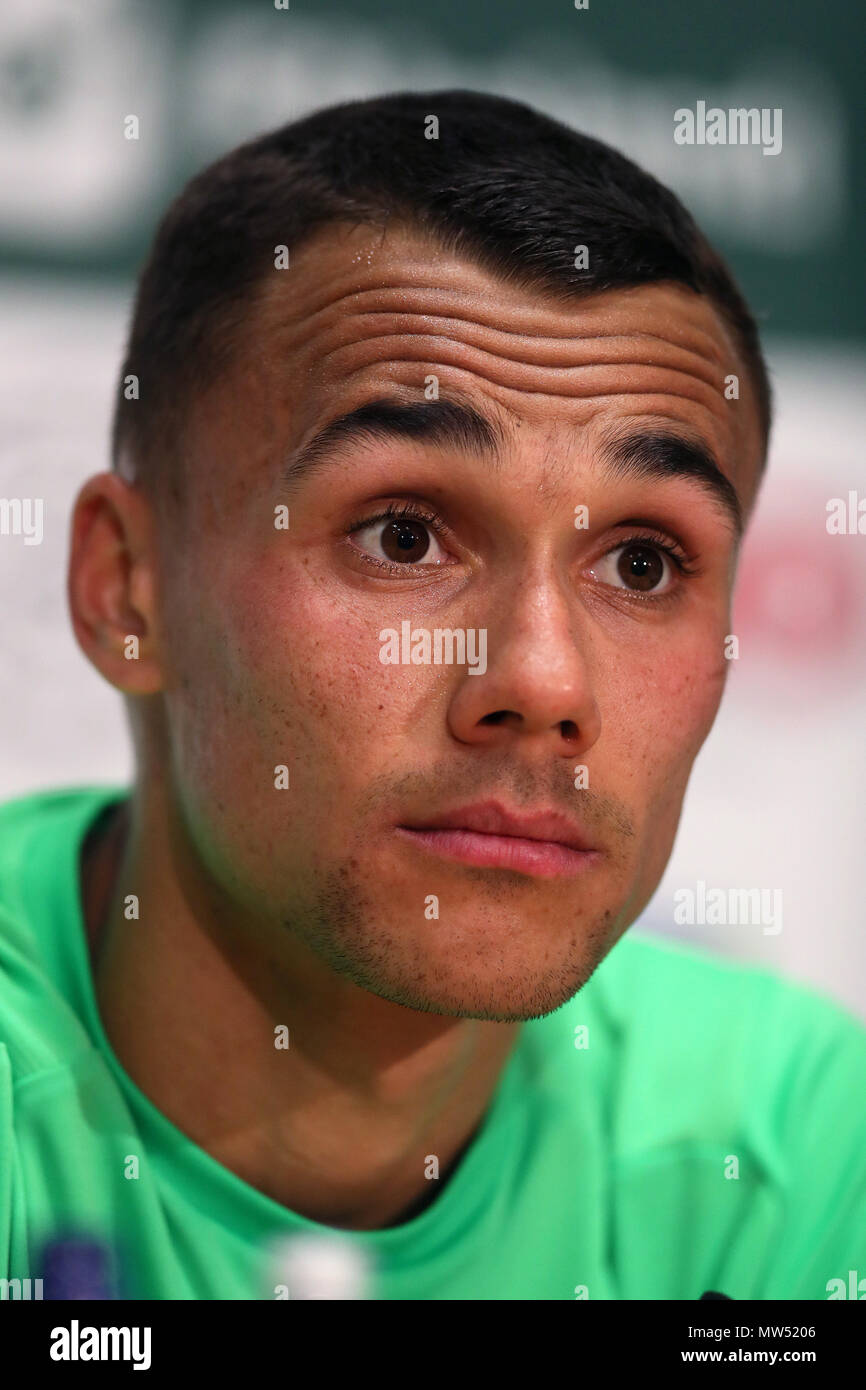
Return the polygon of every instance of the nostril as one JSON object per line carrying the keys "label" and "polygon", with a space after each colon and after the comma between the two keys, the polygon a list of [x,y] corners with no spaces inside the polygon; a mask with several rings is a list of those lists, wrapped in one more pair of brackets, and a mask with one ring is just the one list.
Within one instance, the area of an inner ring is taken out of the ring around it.
{"label": "nostril", "polygon": [[506,710],[499,710],[491,713],[483,717],[479,723],[490,726],[498,726],[507,718],[510,712]]}

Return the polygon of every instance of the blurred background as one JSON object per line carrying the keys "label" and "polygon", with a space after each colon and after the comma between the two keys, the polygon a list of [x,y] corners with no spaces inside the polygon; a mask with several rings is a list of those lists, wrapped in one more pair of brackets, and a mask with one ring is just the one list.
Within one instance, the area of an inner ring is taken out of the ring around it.
{"label": "blurred background", "polygon": [[[696,764],[672,861],[641,925],[814,984],[866,1019],[866,928],[862,816],[866,807],[866,460],[863,207],[866,178],[861,102],[864,17],[848,0],[675,0],[591,0],[584,10],[565,0],[292,0],[284,10],[270,2],[5,0],[0,17],[0,364],[2,371],[0,499],[44,499],[41,545],[13,533],[0,535],[2,618],[0,798],[44,787],[126,781],[133,770],[120,699],[88,666],[74,642],[66,615],[64,584],[70,504],[84,477],[107,466],[110,411],[136,273],[164,207],[194,171],[244,138],[331,102],[393,90],[466,86],[520,99],[619,148],[675,190],[732,264],[760,323],[778,402],[769,473],[743,555],[733,626],[740,646],[718,720]],[[682,146],[673,141],[675,109],[708,106],[782,109],[783,150],[767,157],[758,146]],[[705,888],[782,890],[782,929],[677,923],[674,893]],[[848,534],[828,533],[828,504],[855,494]],[[138,117],[138,140],[124,138],[129,115]],[[862,499],[864,535],[856,532],[856,505]]]}

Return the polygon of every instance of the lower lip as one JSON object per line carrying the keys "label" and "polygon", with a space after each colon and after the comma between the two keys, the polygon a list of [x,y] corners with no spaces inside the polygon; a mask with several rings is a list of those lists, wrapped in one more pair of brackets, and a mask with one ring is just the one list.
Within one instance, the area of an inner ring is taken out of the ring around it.
{"label": "lower lip", "polygon": [[447,858],[473,866],[506,869],[542,878],[574,876],[585,871],[602,857],[598,850],[579,851],[557,842],[545,841],[475,832],[463,829],[439,829],[417,830],[397,826],[398,833],[421,847]]}

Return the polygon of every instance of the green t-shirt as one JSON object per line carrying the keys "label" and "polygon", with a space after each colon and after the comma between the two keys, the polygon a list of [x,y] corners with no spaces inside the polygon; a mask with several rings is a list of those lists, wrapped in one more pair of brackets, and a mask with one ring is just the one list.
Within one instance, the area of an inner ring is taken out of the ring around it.
{"label": "green t-shirt", "polygon": [[[557,1012],[523,1026],[479,1131],[440,1194],[415,1218],[385,1230],[348,1233],[374,1262],[373,1297],[388,1299],[697,1299],[709,1288],[739,1299],[829,1298],[828,1281],[866,1278],[866,1029],[836,1003],[757,968],[734,964],[632,931],[616,945],[587,985]],[[0,1278],[36,1278],[43,1241],[71,1227],[96,1235],[116,1251],[126,1296],[162,1299],[274,1298],[264,1253],[276,1236],[328,1230],[271,1200],[222,1166],[162,1115],[125,1073],[103,1032],[94,996],[79,893],[79,847],[97,815],[123,791],[91,789],[39,794],[0,806]]]}

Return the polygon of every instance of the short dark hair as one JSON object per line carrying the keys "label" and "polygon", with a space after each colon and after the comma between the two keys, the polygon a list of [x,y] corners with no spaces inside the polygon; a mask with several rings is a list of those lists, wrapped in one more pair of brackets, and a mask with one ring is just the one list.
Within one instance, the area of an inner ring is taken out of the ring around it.
{"label": "short dark hair", "polygon": [[[765,447],[771,422],[771,392],[756,325],[732,274],[673,193],[617,151],[513,100],[467,90],[388,94],[324,108],[236,148],[193,178],[164,215],[139,281],[111,435],[113,464],[127,448],[141,477],[177,456],[191,398],[230,364],[256,293],[274,270],[274,247],[285,244],[291,252],[326,224],[340,220],[378,225],[391,218],[410,223],[509,282],[574,297],[663,281],[677,282],[709,298],[733,332],[756,389]],[[130,373],[140,378],[140,400],[128,401],[121,385]],[[575,269],[574,247],[583,243],[590,249],[588,269]],[[438,138],[427,138],[430,115],[438,118]]]}

